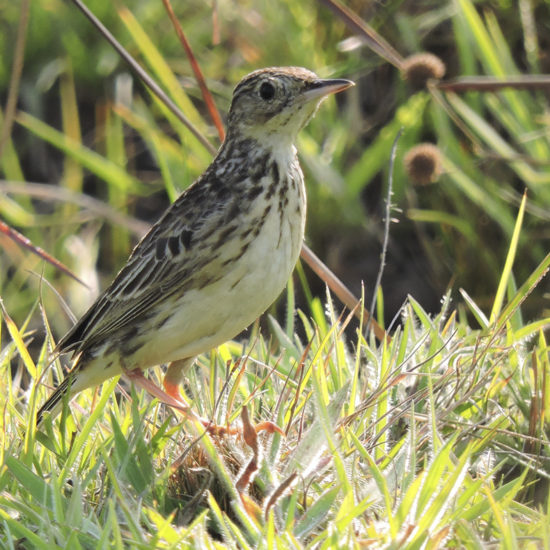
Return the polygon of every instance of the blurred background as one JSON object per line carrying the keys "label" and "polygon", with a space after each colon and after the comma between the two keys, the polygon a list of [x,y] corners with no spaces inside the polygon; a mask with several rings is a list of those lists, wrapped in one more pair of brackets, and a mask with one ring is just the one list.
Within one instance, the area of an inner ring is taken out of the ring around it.
{"label": "blurred background", "polygon": [[[548,252],[550,240],[550,139],[549,86],[525,89],[451,91],[417,82],[403,64],[398,68],[370,48],[363,35],[320,0],[211,1],[190,0],[172,5],[223,117],[228,110],[232,89],[242,76],[255,69],[275,65],[302,65],[325,77],[352,78],[358,86],[325,103],[318,115],[300,136],[298,147],[309,194],[307,243],[356,295],[370,298],[380,262],[391,147],[402,127],[394,170],[393,206],[380,321],[388,325],[409,293],[429,312],[439,312],[442,295],[449,290],[458,303],[461,287],[488,315],[507,255],[522,194],[527,189],[528,203],[513,273],[518,287]],[[0,90],[2,133],[0,168],[0,219],[60,260],[89,285],[89,291],[0,233],[0,293],[7,311],[19,324],[27,318],[41,297],[57,336],[71,325],[57,292],[78,316],[121,267],[146,226],[156,220],[167,205],[207,167],[212,155],[144,87],[100,34],[72,3],[60,0],[2,2],[0,10]],[[345,4],[363,25],[369,25],[403,58],[430,51],[444,63],[430,68],[433,58],[421,59],[442,81],[476,75],[521,79],[550,72],[550,3],[546,0],[365,1],[348,0]],[[132,1],[89,0],[89,8],[172,96],[187,116],[217,148],[219,141],[185,54],[161,1]],[[542,284],[522,309],[531,318],[539,318],[548,307],[547,284]],[[437,146],[427,150],[433,171],[419,176],[408,152],[423,142]],[[324,297],[324,283],[304,267],[310,293]],[[13,68],[17,53],[24,51],[20,82],[14,81]],[[9,86],[16,90],[16,111],[6,112]],[[299,296],[307,295],[296,278]],[[52,288],[39,281],[43,273]],[[27,9],[28,25],[21,24]]]}

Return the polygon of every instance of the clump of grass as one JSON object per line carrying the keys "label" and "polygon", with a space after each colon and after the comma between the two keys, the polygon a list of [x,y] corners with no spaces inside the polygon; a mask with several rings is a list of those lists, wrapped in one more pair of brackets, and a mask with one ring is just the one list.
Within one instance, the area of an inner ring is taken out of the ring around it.
{"label": "clump of grass", "polygon": [[[237,434],[213,439],[142,394],[115,392],[116,379],[105,384],[99,393],[89,390],[77,397],[69,415],[37,432],[32,425],[36,404],[46,396],[52,373],[29,388],[22,377],[10,381],[11,364],[22,359],[36,381],[47,364],[48,338],[36,363],[28,356],[26,343],[31,336],[24,327],[9,325],[12,338],[2,353],[3,436],[0,511],[3,519],[2,542],[8,547],[21,539],[27,547],[95,547],[102,544],[162,548],[222,538],[225,543],[253,547],[268,539],[286,547],[290,541],[308,546],[337,544],[421,547],[427,545],[480,546],[488,543],[538,545],[549,542],[548,515],[532,504],[546,502],[550,468],[547,387],[549,364],[543,328],[550,320],[522,323],[518,307],[550,266],[548,257],[489,323],[470,298],[454,310],[447,297],[439,314],[430,317],[412,297],[402,308],[402,323],[389,344],[366,340],[359,326],[352,338],[345,335],[346,322],[329,296],[324,305],[313,298],[309,313],[297,312],[305,339],[271,318],[273,338],[269,343],[254,331],[242,344],[228,343],[208,356],[201,357],[186,382],[186,393],[196,411],[235,425],[245,405],[254,421],[273,420],[287,435],[260,435],[256,475],[240,485],[244,468],[254,453]],[[485,325],[474,331],[463,321],[467,308]]]}

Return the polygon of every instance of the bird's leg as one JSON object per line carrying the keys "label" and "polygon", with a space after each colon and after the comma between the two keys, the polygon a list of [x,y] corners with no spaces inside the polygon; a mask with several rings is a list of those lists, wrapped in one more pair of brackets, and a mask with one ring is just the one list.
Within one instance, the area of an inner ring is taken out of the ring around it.
{"label": "bird's leg", "polygon": [[185,401],[180,391],[181,384],[185,373],[193,363],[194,358],[187,358],[179,360],[170,363],[163,379],[163,385],[166,392],[169,395],[177,401]]}
{"label": "bird's leg", "polygon": [[[181,383],[185,373],[194,361],[194,357],[178,360],[170,363],[163,380],[163,385],[169,397],[179,403],[186,403],[180,391]],[[239,432],[236,429],[214,424],[213,422],[200,417],[193,413],[193,417],[204,425],[210,434],[215,435],[235,434]],[[185,414],[188,416],[187,411]]]}
{"label": "bird's leg", "polygon": [[210,434],[216,435],[237,434],[237,430],[223,426],[219,426],[208,420],[198,416],[186,402],[181,394],[179,389],[183,374],[192,363],[195,358],[188,358],[170,363],[163,382],[165,391],[149,380],[144,375],[140,368],[125,372],[129,379],[160,401],[173,408],[181,412],[188,418],[199,422],[207,429]]}
{"label": "bird's leg", "polygon": [[[171,362],[164,377],[163,384],[167,394],[177,401],[184,401],[180,391],[182,380],[185,373],[194,361],[194,357]],[[221,435],[228,433],[233,434],[238,433],[238,430],[222,426],[219,426],[205,419],[199,419],[208,429],[210,433]],[[284,436],[284,432],[275,423],[268,421],[264,421],[254,426],[256,432],[266,431],[270,434],[277,432]]]}
{"label": "bird's leg", "polygon": [[[207,419],[198,416],[186,402],[180,391],[181,381],[185,372],[193,362],[194,358],[188,358],[170,363],[163,381],[164,390],[145,377],[141,369],[137,369],[125,371],[126,376],[137,386],[143,389],[153,396],[172,408],[181,412],[188,418],[199,422],[213,435],[239,434],[239,429],[218,425]],[[284,436],[284,432],[275,423],[268,421],[263,421],[253,427],[256,433],[265,431],[271,434],[277,432]]]}
{"label": "bird's leg", "polygon": [[143,389],[153,396],[172,408],[182,412],[184,416],[191,420],[200,422],[206,428],[208,432],[214,435],[221,435],[238,433],[237,431],[223,426],[218,426],[207,420],[197,415],[184,401],[179,391],[173,392],[167,392],[163,390],[144,376],[143,372],[139,368],[125,372],[126,376],[137,386]]}
{"label": "bird's leg", "polygon": [[137,386],[143,389],[153,396],[169,406],[178,410],[186,415],[192,412],[189,406],[186,405],[181,398],[176,398],[172,395],[164,391],[150,380],[145,377],[141,369],[137,368],[137,369],[125,371],[125,375]]}

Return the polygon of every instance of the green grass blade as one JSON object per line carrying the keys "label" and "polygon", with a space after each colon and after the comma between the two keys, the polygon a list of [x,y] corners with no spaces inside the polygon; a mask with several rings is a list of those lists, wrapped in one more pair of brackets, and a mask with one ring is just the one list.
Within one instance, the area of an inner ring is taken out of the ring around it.
{"label": "green grass blade", "polygon": [[117,376],[105,383],[102,391],[101,396],[94,409],[86,421],[80,432],[76,437],[74,441],[69,454],[59,476],[59,480],[66,480],[74,464],[74,463],[85,446],[88,445],[91,431],[98,419],[103,415],[107,402],[110,398],[115,388],[118,383],[119,377]]}
{"label": "green grass blade", "polygon": [[26,128],[34,134],[76,160],[83,166],[110,185],[117,187],[126,192],[132,191],[136,192],[145,191],[136,179],[129,175],[127,171],[95,152],[74,141],[68,136],[60,132],[49,126],[40,120],[27,113],[19,112],[16,120],[21,125]]}
{"label": "green grass blade", "polygon": [[517,218],[502,274],[496,294],[489,320],[493,324],[501,311],[512,268],[517,251],[524,215],[527,198],[527,194],[524,193]]}
{"label": "green grass blade", "polygon": [[519,289],[513,298],[509,300],[496,321],[495,331],[499,332],[527,297],[545,276],[550,268],[550,252],[531,274]]}

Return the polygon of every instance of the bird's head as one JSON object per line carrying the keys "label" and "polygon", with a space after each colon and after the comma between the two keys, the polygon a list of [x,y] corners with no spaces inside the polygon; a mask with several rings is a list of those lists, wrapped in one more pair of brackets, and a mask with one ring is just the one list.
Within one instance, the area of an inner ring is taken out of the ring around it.
{"label": "bird's head", "polygon": [[343,79],[321,79],[314,73],[306,69],[297,67],[278,67],[257,70],[244,77],[235,88],[228,118],[228,138],[231,134],[259,140],[278,140],[293,143],[299,130],[306,124],[314,114],[322,100],[329,95],[346,89],[355,84],[351,81]]}

